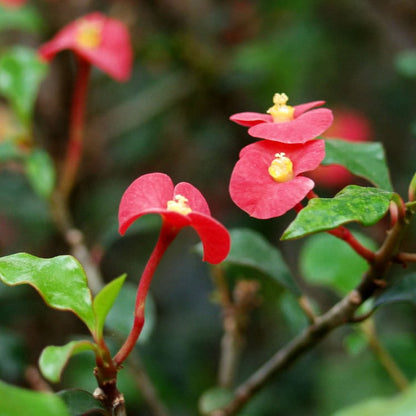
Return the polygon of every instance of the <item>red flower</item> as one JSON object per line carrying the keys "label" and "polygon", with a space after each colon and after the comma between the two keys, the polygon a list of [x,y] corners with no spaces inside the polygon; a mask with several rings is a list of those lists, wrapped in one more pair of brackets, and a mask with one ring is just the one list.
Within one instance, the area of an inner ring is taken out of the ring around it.
{"label": "red flower", "polygon": [[[330,128],[322,136],[332,139],[342,139],[355,142],[359,142],[370,141],[372,136],[371,126],[367,118],[362,114],[354,110],[346,110],[343,109],[334,111],[334,122]],[[308,175],[319,185],[329,188],[342,188],[353,181],[353,176],[344,166],[336,165],[328,165],[319,167]]]}
{"label": "red flower", "polygon": [[161,214],[165,226],[166,225],[175,232],[186,226],[193,227],[201,239],[204,251],[203,260],[213,264],[220,263],[228,254],[230,247],[230,240],[229,233],[223,225],[211,217],[210,210],[204,197],[195,187],[188,183],[182,182],[174,186],[170,177],[162,173],[152,173],[141,176],[130,185],[122,196],[119,209],[119,231],[123,235],[131,224],[142,215],[153,213]]}
{"label": "red flower", "polygon": [[52,60],[56,53],[66,49],[70,49],[81,58],[98,67],[103,71],[117,80],[124,81],[128,79],[131,73],[132,61],[132,53],[129,34],[125,26],[119,21],[108,17],[98,12],[94,12],[76,20],[66,26],[57,33],[53,39],[40,47],[39,52],[42,57],[47,60]]}
{"label": "red flower", "polygon": [[302,144],[295,144],[291,145],[264,140],[249,145],[243,148],[240,153],[240,159],[235,166],[231,176],[229,189],[231,197],[235,204],[251,216],[260,219],[267,219],[282,215],[299,203],[314,186],[314,182],[309,178],[299,175],[304,172],[317,168],[325,155],[325,145],[323,140],[315,140]]}
{"label": "red flower", "polygon": [[245,112],[232,115],[229,119],[239,124],[249,127],[248,133],[253,137],[286,143],[304,143],[320,135],[331,125],[333,118],[331,110],[324,108],[309,110],[315,107],[323,105],[325,101],[317,101],[303,104],[293,107],[286,105],[288,98],[285,94],[275,94],[273,99],[274,105],[267,112],[267,114],[252,112]]}
{"label": "red flower", "polygon": [[7,8],[19,8],[23,6],[26,2],[26,0],[0,0],[0,4]]}

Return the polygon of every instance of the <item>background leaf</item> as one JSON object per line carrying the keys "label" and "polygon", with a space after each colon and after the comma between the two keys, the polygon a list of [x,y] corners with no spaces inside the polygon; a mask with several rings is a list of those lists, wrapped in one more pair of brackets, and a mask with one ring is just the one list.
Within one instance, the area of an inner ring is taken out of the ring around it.
{"label": "background leaf", "polygon": [[[300,255],[300,267],[303,276],[309,283],[322,285],[331,288],[341,295],[345,294],[356,286],[360,280],[362,275],[368,269],[368,263],[360,256],[347,244],[343,241],[329,234],[319,234],[310,237],[302,247]],[[377,245],[370,239],[361,233],[353,232],[354,237],[367,248],[374,250]]]}
{"label": "background leaf", "polygon": [[249,229],[234,229],[230,231],[231,241],[231,250],[226,260],[222,263],[225,267],[236,266],[240,266],[254,270],[270,278],[291,291],[296,295],[300,294],[299,288],[295,282],[290,271],[278,249],[272,245],[259,233]]}
{"label": "background leaf", "polygon": [[50,196],[54,188],[55,182],[55,170],[53,162],[48,153],[41,149],[34,149],[25,160],[25,168],[28,179],[36,193],[42,197],[46,198]]}
{"label": "background leaf", "polygon": [[49,346],[44,349],[39,359],[39,366],[44,377],[50,381],[56,383],[60,381],[61,375],[63,370],[71,356],[87,350],[95,351],[95,345],[88,341],[73,341],[63,346]]}
{"label": "background leaf", "polygon": [[337,139],[325,139],[326,157],[322,163],[323,165],[336,164],[343,165],[351,172],[356,175],[366,179],[376,186],[386,190],[392,191],[392,187],[383,146],[380,142],[372,142],[368,143],[360,142],[355,142]]}
{"label": "background leaf", "polygon": [[0,412],[1,416],[16,416],[20,415],[31,416],[71,416],[61,399],[56,394],[36,392],[8,385],[0,381]]}
{"label": "background leaf", "polygon": [[8,30],[12,29],[33,32],[40,32],[44,25],[44,23],[41,17],[35,8],[27,5],[16,9],[11,9],[0,5],[0,31],[4,30]]}
{"label": "background leaf", "polygon": [[103,331],[105,320],[117,297],[123,285],[127,275],[124,274],[106,285],[95,297],[93,303],[93,308],[95,313],[96,319],[96,328],[95,332],[98,339],[101,339],[103,335]]}
{"label": "background leaf", "polygon": [[87,415],[91,413],[98,414],[107,415],[107,411],[105,409],[102,405],[100,401],[95,399],[92,394],[86,391],[78,389],[72,389],[68,390],[62,390],[56,394],[64,401],[70,412],[72,416],[76,416]]}
{"label": "background leaf", "polygon": [[234,397],[231,391],[227,389],[219,387],[214,387],[204,392],[199,401],[199,409],[202,415],[207,415],[215,410],[224,406]]}
{"label": "background leaf", "polygon": [[301,237],[305,235],[321,231],[331,230],[341,225],[351,222],[357,222],[365,226],[369,226],[374,224],[381,220],[389,208],[389,204],[394,195],[394,193],[375,188],[350,185],[345,188],[341,191],[333,198],[314,198],[309,201],[307,206],[301,211],[285,231],[281,240],[287,240]]}
{"label": "background leaf", "polygon": [[95,326],[95,317],[92,305],[92,295],[87,285],[87,281],[85,273],[82,267],[76,259],[71,256],[67,255],[60,256],[49,259],[43,259],[24,253],[19,253],[12,255],[0,258],[0,279],[5,283],[9,285],[29,284],[35,288],[41,295],[49,306],[62,310],[69,310],[75,313],[86,324],[92,333]]}
{"label": "background leaf", "polygon": [[45,76],[48,68],[47,64],[41,61],[36,51],[29,48],[19,46],[10,49],[1,55],[0,60],[0,94],[4,95],[10,102],[16,114],[24,125],[29,125],[38,91],[40,83]]}
{"label": "background leaf", "polygon": [[383,306],[382,305],[399,302],[407,302],[411,303],[416,306],[416,273],[412,273],[403,277],[397,282],[383,292],[376,300],[373,307]]}

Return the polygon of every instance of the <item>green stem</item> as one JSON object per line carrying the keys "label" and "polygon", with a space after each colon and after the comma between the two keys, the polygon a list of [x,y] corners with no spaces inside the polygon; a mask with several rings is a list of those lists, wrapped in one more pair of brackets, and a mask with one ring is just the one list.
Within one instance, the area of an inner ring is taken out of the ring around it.
{"label": "green stem", "polygon": [[153,251],[146,265],[140,280],[137,292],[134,316],[134,321],[132,329],[129,335],[123,345],[115,356],[113,360],[116,366],[120,367],[134,347],[143,327],[145,318],[145,303],[148,291],[155,271],[164,253],[177,234],[177,230],[171,228],[163,222],[159,238]]}
{"label": "green stem", "polygon": [[84,124],[86,100],[91,64],[82,58],[78,58],[77,65],[78,65],[77,76],[73,95],[71,111],[69,139],[67,152],[60,180],[59,189],[64,199],[67,199],[73,187],[80,163],[83,149],[83,142]]}

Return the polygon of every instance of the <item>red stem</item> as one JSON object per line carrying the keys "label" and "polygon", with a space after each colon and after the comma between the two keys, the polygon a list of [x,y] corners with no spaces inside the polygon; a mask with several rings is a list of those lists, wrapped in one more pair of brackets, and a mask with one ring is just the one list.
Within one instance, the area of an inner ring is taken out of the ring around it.
{"label": "red stem", "polygon": [[116,366],[120,367],[134,347],[143,327],[145,318],[145,302],[150,285],[155,271],[164,253],[177,234],[178,230],[175,230],[168,226],[163,222],[159,238],[153,251],[146,265],[140,280],[137,292],[134,316],[134,321],[132,329],[129,335],[123,345],[115,356],[113,360]]}
{"label": "red stem", "polygon": [[77,63],[78,67],[76,80],[73,95],[71,109],[70,126],[69,139],[66,156],[61,177],[59,188],[64,199],[67,199],[73,187],[80,163],[83,149],[83,141],[84,123],[87,91],[91,66],[89,62],[78,56]]}

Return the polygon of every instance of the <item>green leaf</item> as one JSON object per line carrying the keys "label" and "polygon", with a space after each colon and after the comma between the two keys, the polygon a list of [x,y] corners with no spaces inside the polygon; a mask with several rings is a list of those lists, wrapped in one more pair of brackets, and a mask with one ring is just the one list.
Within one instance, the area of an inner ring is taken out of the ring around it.
{"label": "green leaf", "polygon": [[407,49],[409,50],[404,50],[398,53],[395,58],[395,66],[398,73],[403,76],[410,78],[416,78],[416,50],[412,49]]}
{"label": "green leaf", "polygon": [[378,307],[384,305],[392,303],[403,302],[407,302],[411,303],[416,306],[416,273],[412,273],[401,278],[398,282],[394,284],[383,292],[376,300],[373,307]]}
{"label": "green leaf", "polygon": [[[368,268],[367,262],[360,256],[347,244],[343,241],[329,234],[318,234],[310,237],[302,247],[300,255],[300,267],[303,277],[309,282],[313,284],[323,285],[333,289],[341,295],[346,294],[358,284],[363,274]],[[354,237],[367,248],[374,250],[376,246],[374,242],[361,233],[353,232]]]}
{"label": "green leaf", "polygon": [[6,141],[4,142],[0,142],[0,163],[5,162],[12,160],[21,159],[22,155],[17,145],[10,141]]}
{"label": "green leaf", "polygon": [[[121,289],[120,294],[115,301],[113,306],[108,315],[105,323],[105,327],[125,337],[127,337],[131,330],[133,324],[136,299],[137,286],[127,281]],[[138,342],[143,343],[147,342],[155,326],[156,320],[156,308],[152,298],[149,294],[146,298],[145,311],[145,322]]]}
{"label": "green leaf", "polygon": [[0,278],[4,283],[12,286],[22,284],[29,284],[35,288],[40,294],[48,305],[59,310],[68,310],[74,312],[87,326],[92,333],[96,325],[95,320],[95,316],[92,305],[92,296],[87,284],[87,279],[84,270],[78,261],[71,256],[67,255],[60,256],[49,259],[40,258],[24,253],[19,253],[12,255],[0,258]]}
{"label": "green leaf", "polygon": [[44,23],[40,15],[35,8],[28,5],[21,7],[17,9],[11,9],[0,5],[0,30],[8,30],[12,29],[38,33],[43,29]]}
{"label": "green leaf", "polygon": [[351,172],[356,175],[366,179],[376,186],[386,190],[391,191],[392,187],[383,147],[381,143],[375,142],[354,142],[337,139],[325,139],[326,147],[326,157],[322,163],[323,165],[336,164],[343,165]]}
{"label": "green leaf", "polygon": [[35,149],[25,160],[25,168],[28,179],[36,193],[42,197],[47,198],[51,195],[55,185],[55,170],[54,165],[48,153],[40,149]]}
{"label": "green leaf", "polygon": [[254,270],[265,276],[269,277],[292,292],[296,295],[300,294],[299,288],[295,282],[290,271],[278,249],[272,245],[260,234],[249,229],[234,229],[230,231],[231,241],[231,249],[228,256],[222,265],[229,266],[240,266]]}
{"label": "green leaf", "polygon": [[47,64],[41,61],[35,50],[18,46],[11,49],[4,53],[0,58],[0,94],[4,95],[10,102],[16,114],[24,125],[29,126],[35,101],[40,83],[45,76],[48,68]]}
{"label": "green leaf", "polygon": [[95,297],[93,303],[93,308],[95,313],[96,319],[96,326],[95,333],[97,338],[101,339],[103,335],[103,331],[105,320],[117,297],[125,281],[126,275],[124,274],[106,285]]}
{"label": "green leaf", "polygon": [[333,198],[315,198],[311,199],[306,207],[302,209],[295,219],[284,232],[281,240],[286,240],[303,237],[308,234],[330,230],[347,223],[352,222],[357,222],[365,226],[370,226],[380,221],[388,210],[390,202],[394,196],[394,193],[370,187],[362,187],[354,185],[349,185],[341,191]]}
{"label": "green leaf", "polygon": [[29,416],[70,416],[70,415],[62,400],[57,396],[50,393],[36,392],[8,385],[0,381],[0,412],[1,416],[16,416],[20,415]]}
{"label": "green leaf", "polygon": [[44,377],[50,381],[56,383],[60,381],[61,375],[63,370],[71,356],[87,350],[95,351],[96,349],[95,345],[88,341],[73,341],[63,346],[49,346],[44,349],[39,359],[39,367]]}
{"label": "green leaf", "polygon": [[393,398],[387,398],[372,399],[368,400],[363,403],[355,405],[349,408],[337,412],[332,416],[410,416],[414,416],[416,407],[416,384],[414,384],[403,393]]}
{"label": "green leaf", "polygon": [[233,397],[233,393],[229,390],[224,388],[218,387],[214,387],[204,392],[199,401],[199,410],[202,415],[208,415],[212,412],[227,405],[231,401]]}
{"label": "green leaf", "polygon": [[92,412],[104,415],[108,414],[105,408],[99,400],[95,399],[93,395],[86,391],[78,389],[71,389],[67,390],[62,390],[56,394],[64,401],[70,412],[72,416],[88,415]]}

